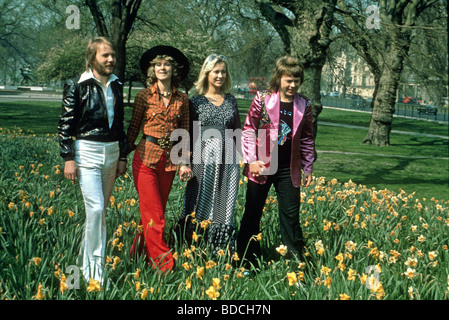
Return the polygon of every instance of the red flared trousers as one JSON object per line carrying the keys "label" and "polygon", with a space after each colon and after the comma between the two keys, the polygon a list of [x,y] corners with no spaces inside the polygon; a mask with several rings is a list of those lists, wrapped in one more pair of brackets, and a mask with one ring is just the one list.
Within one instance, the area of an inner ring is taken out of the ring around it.
{"label": "red flared trousers", "polygon": [[139,195],[140,210],[141,216],[142,233],[136,235],[131,251],[131,256],[144,253],[155,268],[165,271],[171,270],[174,264],[172,254],[165,241],[164,235],[165,221],[165,211],[168,198],[174,177],[176,171],[165,171],[166,152],[163,153],[156,169],[149,168],[143,164],[137,151],[135,151],[132,165],[134,181],[135,186]]}

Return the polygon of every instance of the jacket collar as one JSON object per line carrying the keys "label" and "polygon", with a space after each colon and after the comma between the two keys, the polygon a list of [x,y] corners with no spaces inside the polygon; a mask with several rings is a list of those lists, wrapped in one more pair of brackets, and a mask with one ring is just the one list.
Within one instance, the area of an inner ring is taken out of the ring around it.
{"label": "jacket collar", "polygon": [[[89,70],[82,73],[78,81],[78,83],[79,83],[92,79],[96,81],[97,82],[101,83],[94,75],[91,69],[89,69]],[[118,78],[116,75],[112,74],[111,75],[108,80],[108,83],[106,84],[109,84],[114,81],[118,80]]]}

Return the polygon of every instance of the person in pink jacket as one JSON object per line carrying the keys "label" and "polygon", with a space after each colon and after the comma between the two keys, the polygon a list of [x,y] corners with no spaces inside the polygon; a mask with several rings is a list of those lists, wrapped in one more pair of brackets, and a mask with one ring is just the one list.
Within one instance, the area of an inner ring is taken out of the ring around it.
{"label": "person in pink jacket", "polygon": [[312,180],[314,156],[314,140],[312,118],[312,104],[310,99],[296,92],[303,81],[303,71],[298,59],[290,56],[285,56],[278,59],[267,91],[257,93],[250,107],[243,127],[242,138],[242,152],[245,165],[243,173],[248,179],[245,210],[241,221],[237,244],[239,256],[254,264],[261,255],[259,241],[255,241],[253,237],[257,236],[260,231],[260,220],[270,187],[274,186],[276,192],[279,214],[282,245],[286,245],[288,257],[300,259],[304,244],[299,219],[300,195],[300,186],[308,187]]}

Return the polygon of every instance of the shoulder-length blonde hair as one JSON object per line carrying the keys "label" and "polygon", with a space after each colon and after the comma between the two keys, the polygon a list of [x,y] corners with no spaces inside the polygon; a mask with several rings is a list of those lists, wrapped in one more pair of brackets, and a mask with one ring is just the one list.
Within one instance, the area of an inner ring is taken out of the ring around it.
{"label": "shoulder-length blonde hair", "polygon": [[270,82],[268,86],[268,91],[272,93],[279,91],[281,83],[281,78],[285,75],[290,76],[295,78],[299,78],[299,85],[303,84],[304,77],[303,72],[303,68],[298,58],[290,56],[283,56],[277,60],[275,66]]}
{"label": "shoulder-length blonde hair", "polygon": [[171,85],[174,87],[178,87],[178,86],[181,81],[181,79],[178,72],[178,65],[175,59],[170,56],[166,55],[157,55],[150,63],[150,65],[147,72],[147,78],[146,83],[148,87],[150,87],[156,83],[157,79],[156,75],[154,71],[155,69],[155,65],[159,62],[164,60],[165,61],[170,62],[172,66],[172,70]]}
{"label": "shoulder-length blonde hair", "polygon": [[232,89],[232,80],[230,72],[228,67],[227,58],[221,55],[212,54],[208,56],[205,60],[203,64],[197,80],[194,84],[197,92],[202,95],[208,92],[209,86],[208,78],[209,74],[213,69],[216,65],[216,64],[221,62],[225,63],[226,69],[226,78],[223,84],[222,89],[224,93],[230,93]]}

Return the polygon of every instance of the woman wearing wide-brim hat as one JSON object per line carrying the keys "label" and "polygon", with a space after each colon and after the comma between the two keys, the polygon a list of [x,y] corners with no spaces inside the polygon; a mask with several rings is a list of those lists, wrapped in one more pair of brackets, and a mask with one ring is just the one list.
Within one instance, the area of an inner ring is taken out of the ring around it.
{"label": "woman wearing wide-brim hat", "polygon": [[[174,129],[184,129],[187,134],[189,127],[189,100],[187,95],[177,89],[179,83],[187,77],[189,70],[189,61],[182,52],[172,46],[157,46],[150,49],[143,54],[140,61],[141,70],[147,78],[147,88],[137,93],[134,102],[132,116],[127,134],[128,143],[131,150],[135,150],[132,166],[135,186],[139,195],[142,231],[135,238],[131,251],[131,255],[140,254],[146,254],[148,261],[152,263],[153,267],[163,271],[172,270],[174,263],[170,249],[167,245],[164,237],[165,219],[165,208],[175,174],[179,166],[179,174],[181,179],[187,179],[191,174],[191,169],[184,164],[189,162],[189,139],[182,139],[176,148],[182,151],[176,154],[176,160],[169,156],[174,144],[170,139],[170,135]],[[136,147],[135,142],[141,128],[143,135]]]}

